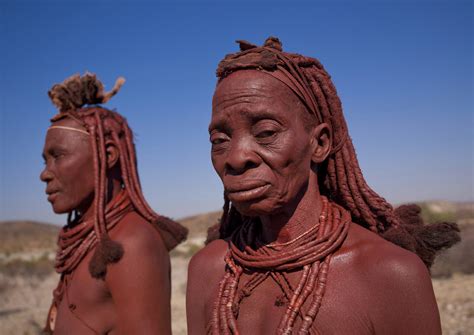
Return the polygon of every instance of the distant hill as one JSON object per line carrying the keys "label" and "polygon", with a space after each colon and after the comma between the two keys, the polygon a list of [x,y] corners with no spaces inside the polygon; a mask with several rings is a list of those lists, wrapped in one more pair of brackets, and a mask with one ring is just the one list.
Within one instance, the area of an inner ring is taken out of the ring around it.
{"label": "distant hill", "polygon": [[[42,222],[30,221],[0,221],[0,254],[8,255],[8,254],[29,252],[36,251],[52,251],[56,250],[56,243],[57,237],[60,227],[56,225]],[[218,222],[221,215],[221,211],[217,211],[192,216],[176,220],[189,229],[189,238],[205,235],[209,227]]]}
{"label": "distant hill", "polygon": [[[55,251],[56,247],[56,240],[59,226],[45,223],[30,221],[0,221],[0,254],[45,250]],[[422,214],[426,222],[451,221],[456,221],[461,225],[470,224],[474,224],[474,202],[427,201],[418,203],[422,209]],[[221,215],[222,211],[215,211],[182,218],[177,220],[182,224],[189,229],[189,240],[197,238],[202,240],[206,235],[207,229],[211,226],[217,223]]]}
{"label": "distant hill", "polygon": [[46,250],[55,250],[57,235],[60,228],[59,226],[41,222],[31,221],[2,221],[0,224],[0,252],[5,254],[23,252]]}
{"label": "distant hill", "polygon": [[222,211],[216,211],[214,212],[210,212],[196,215],[188,217],[178,220],[184,226],[189,229],[189,238],[193,238],[193,237],[201,235],[206,234],[208,228],[217,223],[220,218],[222,214]]}
{"label": "distant hill", "polygon": [[438,201],[427,201],[418,203],[418,204],[422,209],[422,215],[425,221],[426,222],[430,223],[442,221],[454,221],[460,224],[474,224],[474,202],[460,202]]}

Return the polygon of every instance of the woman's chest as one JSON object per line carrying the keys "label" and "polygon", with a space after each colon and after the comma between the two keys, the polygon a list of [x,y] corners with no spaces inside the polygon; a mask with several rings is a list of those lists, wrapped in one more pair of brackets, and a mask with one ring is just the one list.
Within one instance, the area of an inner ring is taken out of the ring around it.
{"label": "woman's chest", "polygon": [[[364,301],[358,298],[358,294],[353,290],[348,289],[347,280],[339,280],[333,277],[327,284],[322,296],[318,293],[316,288],[310,291],[303,300],[299,295],[299,302],[295,295],[299,285],[303,291],[306,285],[302,284],[302,274],[299,270],[292,273],[281,274],[277,276],[268,276],[256,286],[255,277],[247,274],[240,277],[237,293],[234,300],[234,314],[239,331],[243,334],[274,334],[286,331],[297,334],[301,327],[305,328],[304,322],[309,316],[313,320],[307,328],[310,334],[372,334],[373,332],[369,318],[364,308]],[[311,309],[320,304],[318,311],[313,319]]]}
{"label": "woman's chest", "polygon": [[68,280],[61,302],[58,307],[56,326],[56,333],[61,334],[63,328],[69,334],[73,331],[81,334],[94,333],[107,333],[114,327],[116,320],[116,314],[112,298],[104,280],[92,278],[89,273],[86,258],[78,267]]}

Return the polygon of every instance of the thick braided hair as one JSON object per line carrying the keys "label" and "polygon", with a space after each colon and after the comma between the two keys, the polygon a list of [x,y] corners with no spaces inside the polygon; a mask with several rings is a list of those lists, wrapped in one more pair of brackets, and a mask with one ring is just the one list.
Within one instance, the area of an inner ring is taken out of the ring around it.
{"label": "thick braided hair", "polygon": [[[332,129],[333,137],[333,148],[329,157],[318,169],[320,193],[347,209],[351,214],[353,221],[367,228],[394,243],[417,254],[423,261],[427,267],[431,266],[438,251],[449,247],[460,240],[458,226],[454,223],[438,223],[425,225],[420,216],[420,208],[416,205],[405,205],[395,209],[390,204],[367,185],[360,168],[352,141],[349,135],[340,100],[329,75],[317,59],[282,51],[282,45],[278,38],[269,37],[261,48],[246,41],[237,41],[240,45],[240,52],[227,55],[219,64],[216,72],[218,83],[232,73],[240,70],[251,69],[272,73],[283,70],[303,84],[314,102],[311,110],[307,101],[302,101],[312,115],[313,125],[322,122],[328,123]],[[242,222],[243,218],[224,195],[223,214],[219,224],[209,229],[208,242],[218,238],[227,238]]]}
{"label": "thick braided hair", "polygon": [[109,239],[107,232],[105,218],[107,183],[107,168],[106,143],[112,141],[119,150],[119,163],[123,188],[127,193],[133,206],[138,213],[155,226],[160,233],[167,249],[171,250],[187,237],[187,229],[170,219],[154,212],[144,198],[137,171],[137,164],[135,147],[132,132],[125,118],[118,113],[107,109],[99,105],[106,102],[119,91],[125,80],[119,77],[113,89],[109,92],[104,92],[103,84],[98,80],[94,74],[87,73],[82,76],[78,74],[67,78],[63,83],[54,85],[48,93],[49,97],[59,110],[58,114],[51,119],[52,123],[65,118],[71,118],[77,121],[87,130],[90,135],[94,158],[95,189],[94,204],[94,232],[99,242],[88,269],[95,278],[105,277],[107,263],[117,262],[122,256],[123,250],[120,244]]}

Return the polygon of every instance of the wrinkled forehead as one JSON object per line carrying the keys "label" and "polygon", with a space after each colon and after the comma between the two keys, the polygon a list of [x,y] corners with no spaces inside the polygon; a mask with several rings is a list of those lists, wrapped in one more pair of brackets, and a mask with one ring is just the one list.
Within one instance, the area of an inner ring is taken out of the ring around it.
{"label": "wrinkled forehead", "polygon": [[241,70],[231,74],[219,82],[216,88],[213,98],[213,109],[217,108],[221,108],[230,104],[240,102],[248,102],[250,103],[263,98],[273,100],[279,100],[291,104],[298,100],[295,94],[286,86],[272,76],[257,70]]}

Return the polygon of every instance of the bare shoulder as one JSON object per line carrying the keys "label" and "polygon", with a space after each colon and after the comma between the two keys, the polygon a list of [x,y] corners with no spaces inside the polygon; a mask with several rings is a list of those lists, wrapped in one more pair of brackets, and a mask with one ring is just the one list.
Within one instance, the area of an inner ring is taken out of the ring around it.
{"label": "bare shoulder", "polygon": [[220,239],[213,241],[197,252],[191,259],[189,266],[189,272],[204,271],[212,273],[219,272],[223,272],[223,266],[225,265],[224,258],[227,252],[228,248],[228,243],[225,241]]}
{"label": "bare shoulder", "polygon": [[117,262],[107,267],[107,275],[105,280],[113,300],[117,315],[117,333],[124,334],[171,334],[170,317],[170,296],[171,292],[170,273],[170,258],[167,250],[158,231],[147,221],[135,212],[131,212],[125,216],[109,234],[112,240],[120,243],[123,248],[123,257]]}
{"label": "bare shoulder", "polygon": [[431,281],[428,270],[419,257],[414,253],[398,246],[386,240],[374,233],[356,224],[352,224],[345,244],[343,249],[351,254],[354,263],[358,264],[358,269],[369,275],[375,281],[388,280],[395,285],[403,286],[406,285],[411,288],[417,285],[428,284],[431,288]]}
{"label": "bare shoulder", "polygon": [[335,258],[346,267],[345,275],[350,275],[360,290],[361,299],[367,299],[367,311],[377,333],[391,334],[402,333],[435,334],[440,333],[440,326],[439,315],[429,272],[425,265],[417,255],[394,244],[358,225],[352,224],[347,239]]}
{"label": "bare shoulder", "polygon": [[115,263],[108,269],[107,282],[112,284],[113,280],[122,283],[127,278],[126,274],[130,276],[130,280],[139,273],[152,279],[158,274],[168,277],[170,272],[170,257],[168,252],[159,232],[145,219],[135,212],[131,212],[124,217],[110,232],[109,235],[112,240],[120,243],[123,249],[123,255],[119,262]]}
{"label": "bare shoulder", "polygon": [[167,250],[159,232],[146,220],[137,213],[135,212],[131,212],[125,216],[122,220],[110,233],[111,239],[121,243],[125,252],[129,251],[131,253],[138,255],[138,256],[143,253],[149,254],[151,253],[165,258],[169,258]]}
{"label": "bare shoulder", "polygon": [[186,303],[188,330],[189,335],[206,333],[206,314],[210,311],[210,307],[216,299],[220,280],[222,279],[225,271],[225,265],[224,258],[228,249],[228,245],[226,241],[222,240],[215,240],[206,246],[193,256],[188,267],[188,279],[187,286]]}

